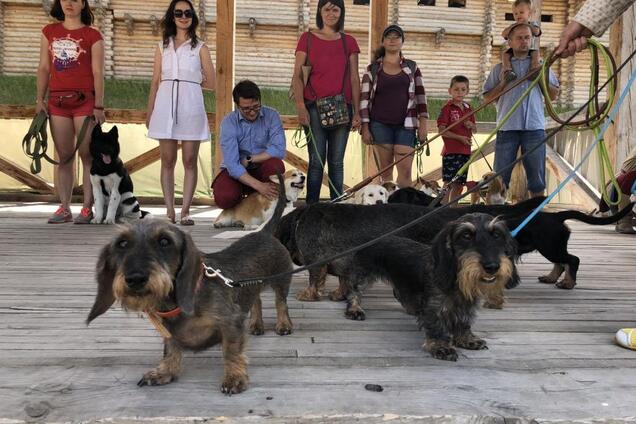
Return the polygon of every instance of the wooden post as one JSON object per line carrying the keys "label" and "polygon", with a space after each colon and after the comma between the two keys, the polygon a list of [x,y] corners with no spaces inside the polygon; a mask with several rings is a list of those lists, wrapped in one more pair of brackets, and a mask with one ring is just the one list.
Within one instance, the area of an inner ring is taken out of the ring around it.
{"label": "wooden post", "polygon": [[[617,140],[615,147],[614,156],[610,158],[615,161],[615,170],[618,170],[629,152],[636,147],[636,141],[633,136],[636,132],[636,97],[636,88],[632,86],[623,105],[618,113],[618,118],[616,126]],[[636,43],[634,40],[634,30],[636,23],[636,7],[633,6],[622,14],[622,25],[621,29],[622,37],[622,42],[620,46],[620,56],[624,60],[636,47]],[[623,90],[627,83],[631,73],[636,66],[636,59],[632,59],[629,65],[625,67],[619,78],[620,82],[618,86],[619,93]]]}
{"label": "wooden post", "polygon": [[214,138],[215,148],[212,175],[218,173],[222,159],[222,155],[220,145],[220,125],[225,115],[233,110],[232,90],[234,83],[234,56],[235,34],[235,0],[217,0],[216,47],[216,113]]}
{"label": "wooden post", "polygon": [[[389,0],[370,0],[370,16],[368,62],[370,63],[373,59],[373,53],[381,44],[382,33],[388,22],[388,14],[389,10],[388,3]],[[372,147],[366,146],[366,158],[365,163],[364,176],[373,175],[379,170],[376,165],[373,153]]]}

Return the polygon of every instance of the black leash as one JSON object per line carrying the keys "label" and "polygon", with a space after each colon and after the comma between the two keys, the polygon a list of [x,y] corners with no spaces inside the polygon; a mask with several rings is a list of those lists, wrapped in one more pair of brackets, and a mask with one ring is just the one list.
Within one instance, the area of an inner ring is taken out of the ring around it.
{"label": "black leash", "polygon": [[465,193],[451,200],[447,203],[428,212],[420,217],[402,226],[388,232],[369,241],[308,265],[303,266],[290,271],[268,276],[242,280],[232,281],[230,285],[237,288],[263,283],[268,280],[280,278],[291,275],[324,265],[342,257],[350,255],[367,247],[371,246],[381,240],[408,229],[450,207],[492,181],[505,171],[513,167],[522,160],[526,156],[531,154],[542,146],[551,138],[568,124],[593,101],[597,98],[601,92],[631,60],[636,54],[635,49],[616,71],[614,75],[609,79],[599,88],[594,93],[587,101],[568,118],[560,123],[559,126],[551,130],[542,141],[523,155],[520,156],[509,164],[505,166],[498,172],[470,189]]}

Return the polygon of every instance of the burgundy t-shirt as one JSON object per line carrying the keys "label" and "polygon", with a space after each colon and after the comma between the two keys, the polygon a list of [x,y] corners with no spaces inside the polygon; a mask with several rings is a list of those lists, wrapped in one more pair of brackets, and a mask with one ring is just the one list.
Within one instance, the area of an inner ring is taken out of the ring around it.
{"label": "burgundy t-shirt", "polygon": [[[456,105],[450,99],[441,109],[437,122],[438,127],[444,125],[442,126],[448,127],[466,115],[473,111],[468,103],[464,103],[462,108]],[[464,144],[457,140],[442,136],[444,144],[441,155],[454,154],[458,154],[471,155],[471,147]],[[472,131],[465,127],[462,122],[449,130],[456,134],[463,136],[472,137]],[[474,123],[475,123],[475,114],[466,119]]]}
{"label": "burgundy t-shirt", "polygon": [[[312,68],[309,81],[313,92],[310,88],[308,83],[304,90],[304,99],[312,101],[324,97],[336,95],[342,93],[343,78],[345,78],[344,90],[347,103],[351,104],[351,87],[350,72],[357,72],[357,69],[349,69],[349,73],[345,75],[346,64],[349,58],[345,57],[345,53],[341,39],[331,40],[323,40],[312,34],[311,46],[310,46],[309,57]],[[345,35],[348,56],[360,53],[360,49],[355,39],[349,35]],[[301,51],[307,53],[308,40],[309,32],[304,32],[300,38],[297,45],[296,52]]]}
{"label": "burgundy t-shirt", "polygon": [[377,75],[377,84],[372,107],[370,111],[370,119],[384,124],[393,125],[404,125],[407,112],[409,97],[408,91],[410,83],[410,79],[408,75],[402,72],[396,75],[392,75],[385,73],[381,68]]}

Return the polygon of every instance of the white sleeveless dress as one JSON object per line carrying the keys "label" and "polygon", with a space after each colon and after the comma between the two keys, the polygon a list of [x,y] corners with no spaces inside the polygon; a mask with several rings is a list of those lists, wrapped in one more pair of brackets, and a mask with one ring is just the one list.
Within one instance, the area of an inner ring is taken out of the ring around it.
{"label": "white sleeveless dress", "polygon": [[148,136],[154,139],[171,139],[183,141],[208,141],[210,137],[209,127],[205,109],[201,84],[203,77],[200,56],[200,50],[204,43],[199,41],[194,49],[188,40],[175,50],[173,37],[171,38],[168,46],[164,48],[163,41],[159,43],[162,56],[162,67],[161,81],[156,97],[153,112],[149,123]]}

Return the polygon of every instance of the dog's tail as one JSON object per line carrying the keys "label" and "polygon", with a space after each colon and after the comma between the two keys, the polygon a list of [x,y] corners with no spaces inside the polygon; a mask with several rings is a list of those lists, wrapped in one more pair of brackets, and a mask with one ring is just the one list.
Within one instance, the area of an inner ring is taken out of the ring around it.
{"label": "dog's tail", "polygon": [[608,225],[616,222],[627,215],[631,211],[635,204],[633,201],[617,213],[613,215],[605,217],[597,217],[573,210],[568,210],[555,213],[558,219],[563,222],[570,219],[577,220],[592,225]]}
{"label": "dog's tail", "polygon": [[286,205],[287,199],[285,190],[285,186],[283,176],[279,173],[277,173],[278,183],[279,181],[278,199],[273,215],[271,218],[263,228],[262,231],[269,232],[267,233],[273,234],[279,223]]}

